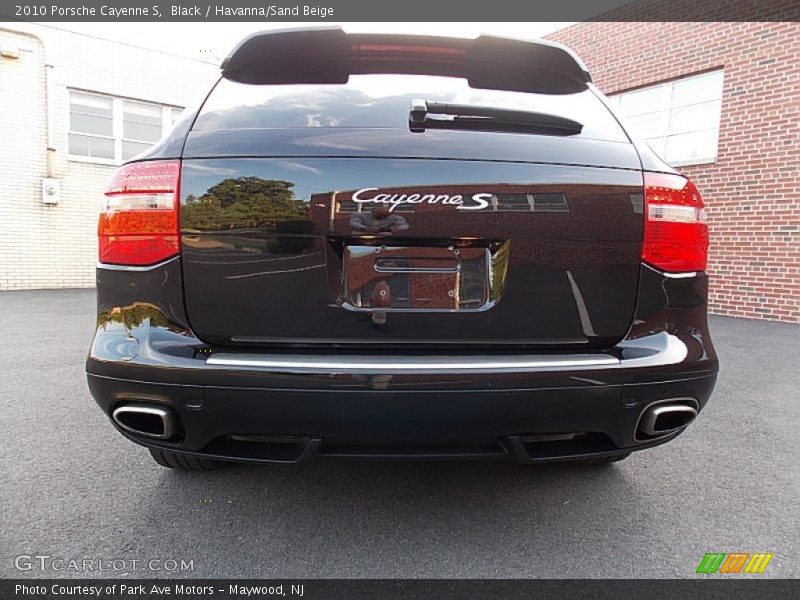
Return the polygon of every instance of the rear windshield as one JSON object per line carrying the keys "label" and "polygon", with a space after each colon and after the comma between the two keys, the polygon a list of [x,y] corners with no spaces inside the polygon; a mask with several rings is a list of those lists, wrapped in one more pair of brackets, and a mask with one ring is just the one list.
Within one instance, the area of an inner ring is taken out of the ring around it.
{"label": "rear windshield", "polygon": [[541,94],[471,88],[465,79],[422,75],[351,75],[348,84],[250,85],[222,79],[211,93],[192,129],[198,131],[274,128],[408,128],[409,111],[412,99],[443,102],[544,113],[574,120],[583,124],[582,132],[576,137],[625,142],[627,138],[614,118],[599,99],[590,90],[569,94]]}

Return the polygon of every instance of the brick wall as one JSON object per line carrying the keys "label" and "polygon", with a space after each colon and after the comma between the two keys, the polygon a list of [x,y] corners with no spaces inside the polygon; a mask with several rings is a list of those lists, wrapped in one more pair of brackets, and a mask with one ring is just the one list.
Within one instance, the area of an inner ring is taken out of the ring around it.
{"label": "brick wall", "polygon": [[800,23],[712,23],[596,22],[581,23],[548,36],[573,48],[587,64],[597,86],[609,94],[717,68],[725,69],[718,157],[713,164],[680,167],[697,183],[709,208],[711,240],[710,262],[712,311],[718,314],[800,322],[800,309],[800,111]]}
{"label": "brick wall", "polygon": [[[92,287],[95,282],[97,216],[103,192],[114,166],[68,159],[69,89],[73,88],[175,106],[188,106],[207,91],[219,72],[215,65],[37,25],[4,23],[0,31],[0,44],[20,49],[19,58],[0,58],[0,131],[3,144],[0,153],[0,290],[69,287]],[[61,183],[60,202],[55,207],[41,204],[41,178],[48,176],[48,124],[50,128],[51,165],[49,173]]]}

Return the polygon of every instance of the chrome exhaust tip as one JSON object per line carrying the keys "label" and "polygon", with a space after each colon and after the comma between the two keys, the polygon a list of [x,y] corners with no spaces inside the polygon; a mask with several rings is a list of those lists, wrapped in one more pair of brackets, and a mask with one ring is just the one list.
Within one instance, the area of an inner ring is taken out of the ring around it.
{"label": "chrome exhaust tip", "polygon": [[166,440],[172,437],[176,431],[176,420],[171,409],[154,404],[126,404],[116,408],[112,414],[112,418],[117,425],[126,431],[141,436],[157,439]]}
{"label": "chrome exhaust tip", "polygon": [[640,417],[637,432],[651,438],[663,436],[675,432],[684,428],[694,421],[698,413],[696,400],[686,398],[662,401],[648,407]]}

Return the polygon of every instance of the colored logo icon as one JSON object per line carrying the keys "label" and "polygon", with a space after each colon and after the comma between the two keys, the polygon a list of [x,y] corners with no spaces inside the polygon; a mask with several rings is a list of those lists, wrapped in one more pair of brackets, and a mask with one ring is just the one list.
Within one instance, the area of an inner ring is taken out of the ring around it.
{"label": "colored logo icon", "polygon": [[716,573],[725,574],[737,574],[741,573],[754,574],[758,574],[763,573],[773,557],[773,553],[743,553],[706,553],[697,568],[695,573],[708,574],[712,574]]}

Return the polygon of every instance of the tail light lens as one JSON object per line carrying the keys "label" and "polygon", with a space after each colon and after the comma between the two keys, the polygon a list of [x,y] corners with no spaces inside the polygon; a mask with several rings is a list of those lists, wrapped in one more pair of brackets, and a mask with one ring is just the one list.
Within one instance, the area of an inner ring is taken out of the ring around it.
{"label": "tail light lens", "polygon": [[178,204],[180,169],[180,160],[142,162],[125,165],[116,171],[112,177],[101,210],[98,229],[100,262],[121,265],[147,265],[159,262],[176,255],[180,252],[178,221]]}
{"label": "tail light lens", "polygon": [[706,269],[709,238],[706,220],[706,211],[701,197],[695,185],[685,177],[672,174],[646,173],[644,178],[645,188],[645,213],[644,240],[642,258],[645,262],[663,271],[672,272],[702,271]]}

